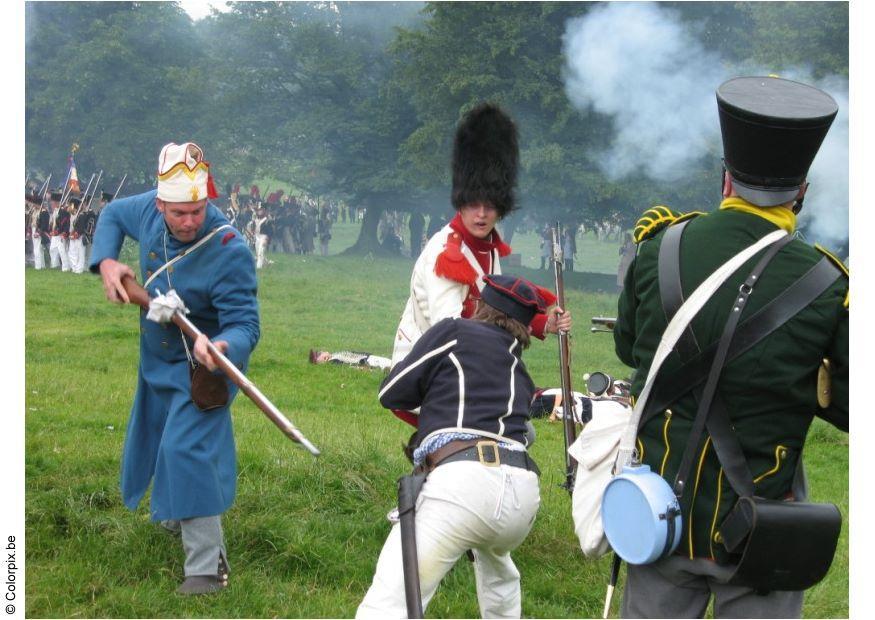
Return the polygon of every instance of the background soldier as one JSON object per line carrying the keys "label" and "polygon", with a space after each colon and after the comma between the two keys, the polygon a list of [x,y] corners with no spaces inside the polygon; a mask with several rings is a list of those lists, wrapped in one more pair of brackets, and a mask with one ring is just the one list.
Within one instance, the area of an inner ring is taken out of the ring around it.
{"label": "background soldier", "polygon": [[44,269],[46,264],[44,252],[48,249],[51,237],[50,212],[45,202],[41,202],[36,214],[36,219],[33,230],[34,252],[34,265],[35,269]]}
{"label": "background soldier", "polygon": [[70,235],[68,245],[68,256],[73,273],[84,273],[85,269],[85,250],[84,239],[86,220],[84,212],[77,212],[81,209],[82,200],[76,196],[70,199]]}
{"label": "background soldier", "polygon": [[49,216],[50,240],[49,250],[52,268],[60,267],[63,272],[70,271],[70,264],[67,249],[67,241],[70,229],[70,215],[65,206],[59,204],[62,197],[61,191],[51,192],[51,210]]}
{"label": "background soldier", "polygon": [[274,234],[273,225],[265,207],[259,207],[256,217],[250,223],[255,242],[256,268],[261,270],[264,266],[266,261],[266,252],[271,238]]}
{"label": "background soldier", "polygon": [[[725,549],[719,528],[739,498],[728,462],[717,456],[729,439],[737,440],[758,498],[805,500],[801,453],[814,414],[844,430],[848,430],[848,279],[843,265],[795,238],[780,248],[757,282],[740,315],[739,335],[748,319],[818,265],[826,267],[827,278],[819,296],[745,352],[728,361],[721,373],[715,399],[729,415],[726,433],[712,430],[710,420],[724,417],[711,408],[707,430],[700,442],[692,442],[694,467],[681,500],[683,532],[676,554],[648,565],[629,565],[622,613],[624,617],[702,617],[713,594],[715,617],[800,617],[803,591],[757,592],[764,588],[727,584],[740,559]],[[730,257],[779,228],[792,235],[807,187],[806,174],[838,110],[833,98],[811,86],[772,77],[752,77],[727,80],[717,92],[724,151],[723,201],[718,211],[705,215],[690,214],[665,227],[667,209],[657,206],[663,217],[644,217],[635,231],[639,250],[626,275],[614,333],[617,355],[635,370],[632,394],[639,395],[662,333],[681,300]],[[701,393],[693,389],[644,419],[639,434],[641,460],[672,484],[679,472]],[[763,252],[733,274],[702,309],[660,371],[652,400],[664,378],[674,376],[683,362],[718,340],[747,278]],[[831,401],[818,395],[819,368],[831,369]],[[798,550],[786,547],[773,552],[793,556]],[[750,325],[761,326],[768,318],[760,314]],[[799,548],[813,542],[798,539]]]}

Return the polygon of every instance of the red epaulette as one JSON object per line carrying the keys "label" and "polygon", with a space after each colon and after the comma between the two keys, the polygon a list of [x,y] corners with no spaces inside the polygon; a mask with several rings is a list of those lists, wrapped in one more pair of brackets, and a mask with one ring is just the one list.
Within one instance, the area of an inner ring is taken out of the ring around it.
{"label": "red epaulette", "polygon": [[470,286],[474,286],[477,280],[478,274],[461,251],[462,239],[460,233],[452,232],[448,237],[444,250],[437,257],[434,270],[436,275]]}

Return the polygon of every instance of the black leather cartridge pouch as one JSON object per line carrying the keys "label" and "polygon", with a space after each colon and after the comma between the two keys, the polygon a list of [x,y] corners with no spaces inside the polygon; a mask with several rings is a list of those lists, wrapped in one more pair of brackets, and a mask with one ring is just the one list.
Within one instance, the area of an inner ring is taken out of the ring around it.
{"label": "black leather cartridge pouch", "polygon": [[718,529],[726,550],[738,557],[737,568],[728,583],[753,588],[759,592],[804,590],[819,582],[827,574],[834,556],[841,528],[841,515],[835,504],[772,500],[756,497],[741,497]]}
{"label": "black leather cartridge pouch", "polygon": [[190,366],[191,388],[191,399],[200,410],[206,412],[225,407],[229,401],[229,391],[225,378],[219,374],[213,374],[205,365],[197,364]]}

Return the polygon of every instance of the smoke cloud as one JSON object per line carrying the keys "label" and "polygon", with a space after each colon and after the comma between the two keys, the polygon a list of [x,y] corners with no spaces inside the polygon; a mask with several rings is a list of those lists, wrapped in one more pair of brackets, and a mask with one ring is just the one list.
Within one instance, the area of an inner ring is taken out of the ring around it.
{"label": "smoke cloud", "polygon": [[[568,21],[563,39],[566,93],[574,106],[581,110],[598,112],[613,117],[615,134],[609,149],[598,157],[603,173],[615,181],[635,171],[660,181],[678,181],[690,170],[698,167],[703,156],[721,157],[721,145],[715,91],[723,81],[740,74],[770,74],[770,68],[734,70],[730,64],[703,46],[689,26],[683,24],[676,12],[653,3],[621,3],[600,4],[585,15]],[[839,113],[811,169],[809,179],[812,185],[800,223],[809,222],[809,239],[835,245],[848,238],[848,83],[844,78],[831,78],[815,83],[804,69],[784,70],[781,76],[814,84],[830,93],[839,104]]]}

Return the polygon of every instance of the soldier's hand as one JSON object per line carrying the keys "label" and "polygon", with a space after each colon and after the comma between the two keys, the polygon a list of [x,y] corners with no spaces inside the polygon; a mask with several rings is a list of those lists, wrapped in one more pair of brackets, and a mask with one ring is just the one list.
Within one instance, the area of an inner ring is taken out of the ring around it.
{"label": "soldier's hand", "polygon": [[[194,355],[196,360],[207,367],[209,371],[214,371],[217,367],[217,360],[209,350],[208,346],[209,340],[206,335],[200,333],[194,344]],[[227,351],[229,346],[227,341],[219,340],[212,343],[214,347],[220,351],[224,355]]]}
{"label": "soldier's hand", "polygon": [[570,311],[565,311],[558,306],[555,306],[548,311],[548,319],[545,325],[545,332],[556,334],[561,330],[567,332],[572,328],[572,319]]}
{"label": "soldier's hand", "polygon": [[104,259],[99,266],[101,276],[106,297],[110,302],[117,303],[130,303],[129,297],[122,283],[122,279],[127,276],[135,278],[133,270],[127,265],[119,262],[113,259]]}

